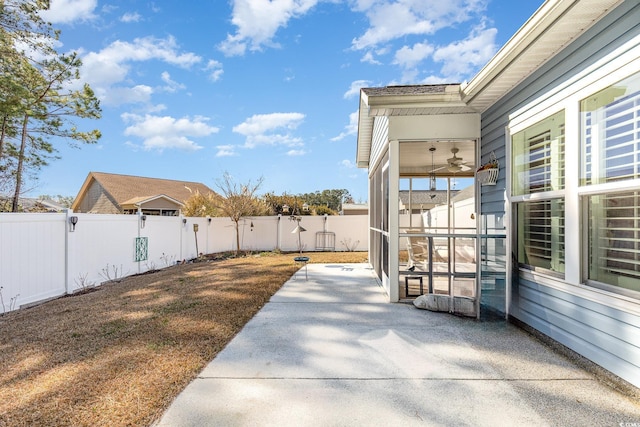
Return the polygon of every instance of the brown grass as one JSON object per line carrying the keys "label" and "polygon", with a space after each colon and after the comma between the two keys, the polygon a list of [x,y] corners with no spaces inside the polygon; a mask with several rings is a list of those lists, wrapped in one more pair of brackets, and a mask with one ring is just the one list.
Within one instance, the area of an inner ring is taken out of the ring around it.
{"label": "brown grass", "polygon": [[[127,278],[118,283],[105,284],[92,292],[62,298],[0,317],[0,426],[85,426],[148,425],[157,420],[175,397],[256,313],[295,271],[292,254],[258,256],[174,266],[161,271]],[[338,253],[309,253],[312,262],[333,263],[364,262],[367,254],[355,252]]]}

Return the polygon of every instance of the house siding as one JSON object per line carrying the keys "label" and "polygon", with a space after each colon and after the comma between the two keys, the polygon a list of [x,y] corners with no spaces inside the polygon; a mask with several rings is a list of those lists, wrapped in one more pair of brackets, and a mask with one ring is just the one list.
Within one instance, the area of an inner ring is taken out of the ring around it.
{"label": "house siding", "polygon": [[370,160],[371,170],[386,151],[388,147],[389,123],[389,118],[385,116],[378,117],[375,117],[373,131],[371,155]]}
{"label": "house siding", "polygon": [[[510,315],[532,327],[598,364],[636,386],[640,387],[640,307],[637,300],[629,298],[625,303],[615,304],[616,297],[584,286],[561,281],[536,279],[534,274],[534,280],[514,279],[511,296]],[[490,216],[504,217],[506,213],[507,155],[506,147],[508,136],[505,130],[513,113],[553,92],[553,88],[564,85],[579,73],[601,60],[608,54],[638,36],[640,32],[640,3],[623,1],[620,5],[489,109],[482,115],[481,163],[488,161],[493,152],[501,165],[497,186],[481,186],[481,213]]]}
{"label": "house siding", "polygon": [[79,205],[78,212],[92,212],[92,211],[109,214],[118,214],[122,213],[115,202],[109,196],[101,185],[94,180],[90,185],[85,196]]}

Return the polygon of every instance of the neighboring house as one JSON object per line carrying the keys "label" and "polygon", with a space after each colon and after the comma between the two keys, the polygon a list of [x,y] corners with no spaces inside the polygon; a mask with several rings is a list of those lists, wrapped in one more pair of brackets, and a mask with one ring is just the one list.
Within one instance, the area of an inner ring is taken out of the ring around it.
{"label": "neighboring house", "polygon": [[368,215],[368,204],[346,203],[342,203],[342,209],[340,213],[342,215]]}
{"label": "neighboring house", "polygon": [[177,216],[187,199],[197,192],[204,195],[215,192],[204,184],[192,182],[95,172],[90,172],[75,199],[71,207],[74,212],[109,214],[132,214],[140,211],[147,215]]}
{"label": "neighboring house", "polygon": [[[400,181],[436,170],[445,175],[448,168],[437,155],[455,145],[473,170],[495,158],[500,168],[495,181],[475,186],[476,270],[464,277],[475,280],[474,303],[479,317],[482,311],[496,311],[510,319],[541,332],[640,388],[640,159],[640,4],[636,1],[597,0],[547,0],[469,84],[374,88],[361,89],[356,164],[370,169],[370,260],[391,301],[399,301],[407,270],[399,250],[410,236],[401,228],[398,211],[390,201],[399,199]],[[446,271],[451,284],[460,278],[457,270]],[[435,157],[429,150],[436,147]]]}
{"label": "neighboring house", "polygon": [[401,213],[409,213],[410,209],[414,213],[422,213],[435,207],[435,206],[442,205],[447,203],[447,190],[436,190],[432,191],[428,190],[414,190],[410,191],[404,190],[399,190],[399,209]]}
{"label": "neighboring house", "polygon": [[[19,198],[18,205],[18,211],[27,213],[41,213],[60,212],[67,208],[66,207],[52,200],[48,199],[26,198]],[[5,211],[7,212],[11,210],[12,199],[0,197],[0,212]]]}

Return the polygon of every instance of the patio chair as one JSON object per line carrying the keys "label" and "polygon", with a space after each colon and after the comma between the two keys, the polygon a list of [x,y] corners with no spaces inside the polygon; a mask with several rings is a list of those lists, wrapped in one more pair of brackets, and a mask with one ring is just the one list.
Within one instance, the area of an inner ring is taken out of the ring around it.
{"label": "patio chair", "polygon": [[[419,237],[407,237],[407,242],[408,262],[407,269],[413,271],[416,267],[420,270],[427,270],[429,257],[427,240],[423,237]],[[421,233],[421,230],[407,230],[407,233]]]}

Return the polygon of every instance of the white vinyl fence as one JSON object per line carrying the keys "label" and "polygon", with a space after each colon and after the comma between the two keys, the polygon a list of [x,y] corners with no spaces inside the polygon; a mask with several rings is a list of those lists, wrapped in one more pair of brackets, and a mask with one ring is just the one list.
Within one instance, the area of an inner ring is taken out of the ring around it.
{"label": "white vinyl fence", "polygon": [[[66,212],[42,214],[0,213],[0,314],[31,304],[77,291],[83,288],[126,276],[162,268],[195,258],[199,255],[236,250],[236,238],[233,221],[227,218],[177,217],[146,216],[145,222],[137,215],[103,215]],[[303,216],[300,224],[306,231],[300,234],[303,251],[328,250],[344,251],[351,250],[366,251],[368,244],[368,216]],[[291,233],[298,224],[287,217],[269,216],[242,219],[240,225],[241,250],[268,251],[278,249],[284,252],[299,251],[298,235]],[[71,222],[73,216],[78,220],[74,226]]]}

